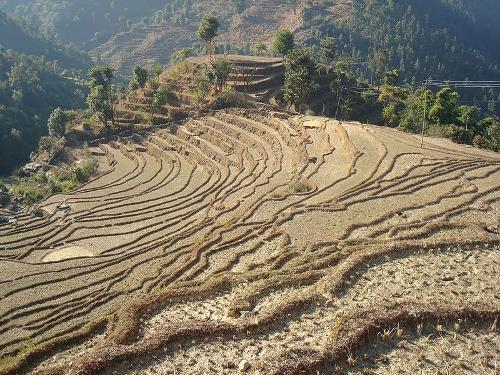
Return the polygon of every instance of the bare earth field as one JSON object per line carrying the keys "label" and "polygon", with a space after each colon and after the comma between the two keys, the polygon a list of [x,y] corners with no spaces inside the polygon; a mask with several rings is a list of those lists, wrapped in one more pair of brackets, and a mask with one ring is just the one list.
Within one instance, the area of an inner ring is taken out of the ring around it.
{"label": "bare earth field", "polygon": [[[52,196],[40,205],[48,214],[44,219],[22,215],[16,225],[0,225],[0,374],[399,374],[500,374],[500,339],[497,332],[500,307],[500,155],[427,137],[421,149],[419,137],[382,127],[274,112],[228,109],[98,145],[99,175],[72,194]],[[57,204],[65,199],[70,209],[58,211]]]}

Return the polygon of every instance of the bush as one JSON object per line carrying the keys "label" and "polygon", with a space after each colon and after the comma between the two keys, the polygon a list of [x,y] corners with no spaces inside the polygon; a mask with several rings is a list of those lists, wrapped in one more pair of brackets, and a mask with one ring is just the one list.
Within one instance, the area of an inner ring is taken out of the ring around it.
{"label": "bush", "polygon": [[210,83],[206,75],[207,74],[198,73],[194,78],[190,86],[190,90],[193,95],[193,100],[197,103],[202,103],[207,97],[209,93],[210,89]]}
{"label": "bush", "polygon": [[54,137],[50,136],[42,136],[39,141],[39,146],[38,144],[39,151],[47,151],[50,155],[54,149],[56,144],[56,140]]}
{"label": "bush", "polygon": [[43,188],[27,183],[19,183],[13,187],[13,191],[16,196],[20,197],[21,201],[26,204],[33,204],[38,202],[45,198],[47,192]]}
{"label": "bush", "polygon": [[76,180],[80,183],[82,183],[87,182],[92,175],[97,171],[98,164],[96,160],[92,159],[88,159],[81,162],[79,166],[74,170]]}
{"label": "bush", "polygon": [[443,132],[443,136],[457,143],[464,144],[470,144],[472,141],[472,133],[464,128],[458,126],[453,124],[444,126],[442,132]]}
{"label": "bush", "polygon": [[91,176],[97,171],[97,162],[93,159],[89,159],[81,162],[77,167],[72,170],[68,169],[60,169],[53,174],[48,180],[48,189],[51,194],[60,192],[67,193],[77,188],[81,184],[88,181]]}
{"label": "bush", "polygon": [[239,93],[233,92],[228,89],[222,92],[216,96],[212,104],[211,103],[211,108],[216,109],[216,110],[221,109],[235,107],[240,107],[242,108],[247,107],[252,107],[253,103],[244,95]]}
{"label": "bush", "polygon": [[84,118],[82,121],[82,126],[83,130],[87,131],[91,131],[94,128],[95,124],[92,118]]}

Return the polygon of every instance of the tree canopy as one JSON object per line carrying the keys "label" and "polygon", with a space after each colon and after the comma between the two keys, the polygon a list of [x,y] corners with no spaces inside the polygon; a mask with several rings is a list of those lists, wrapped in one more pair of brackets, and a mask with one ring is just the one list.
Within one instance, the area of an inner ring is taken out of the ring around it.
{"label": "tree canopy", "polygon": [[275,39],[273,45],[273,51],[283,56],[287,55],[293,50],[295,45],[293,33],[289,30],[281,30],[276,34]]}
{"label": "tree canopy", "polygon": [[301,112],[302,106],[304,104],[314,88],[313,82],[316,66],[312,60],[310,52],[305,49],[296,49],[289,53],[286,60],[285,82],[284,91],[284,98],[290,105],[294,105],[299,112]]}
{"label": "tree canopy", "polygon": [[201,39],[206,43],[209,50],[209,54],[212,55],[212,43],[214,39],[218,34],[219,26],[220,28],[220,23],[214,15],[210,14],[207,14],[203,16],[196,33],[197,37]]}

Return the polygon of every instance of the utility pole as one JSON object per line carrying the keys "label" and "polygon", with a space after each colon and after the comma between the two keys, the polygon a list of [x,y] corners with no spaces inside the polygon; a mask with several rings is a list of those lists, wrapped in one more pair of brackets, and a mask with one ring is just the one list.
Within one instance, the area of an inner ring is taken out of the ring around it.
{"label": "utility pole", "polygon": [[422,125],[421,139],[421,143],[420,147],[423,148],[424,140],[424,135],[426,124],[427,106],[427,87],[428,81],[427,79],[424,88],[424,102],[425,100],[424,107],[424,113]]}

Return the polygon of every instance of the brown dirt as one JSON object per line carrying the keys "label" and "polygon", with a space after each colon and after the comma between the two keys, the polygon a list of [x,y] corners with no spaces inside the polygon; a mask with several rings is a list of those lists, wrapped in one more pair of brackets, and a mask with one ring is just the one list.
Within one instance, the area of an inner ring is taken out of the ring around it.
{"label": "brown dirt", "polygon": [[[461,334],[466,343],[476,337],[485,353],[498,342],[483,329],[500,311],[499,236],[500,155],[427,138],[423,149],[415,136],[380,127],[254,110],[222,110],[101,144],[99,176],[71,194],[51,197],[40,205],[51,214],[43,219],[20,215],[17,227],[0,226],[0,353],[0,373],[81,373],[153,373],[204,374],[236,373],[239,362],[246,359],[251,366],[247,373],[297,373],[338,366],[349,356],[339,343],[360,343],[373,339],[373,324],[388,329],[421,321],[452,326],[458,318],[473,321]],[[85,248],[97,256],[46,263],[40,261],[55,250],[72,246]],[[424,345],[416,335],[406,337],[412,345],[426,347],[424,355],[433,359],[449,338],[444,334]],[[366,344],[354,357],[391,355],[388,348]],[[71,206],[66,213],[54,208],[63,199]],[[417,369],[417,360],[408,357],[408,369]],[[386,371],[403,366],[394,358]],[[467,364],[477,360],[473,355],[463,359]]]}

